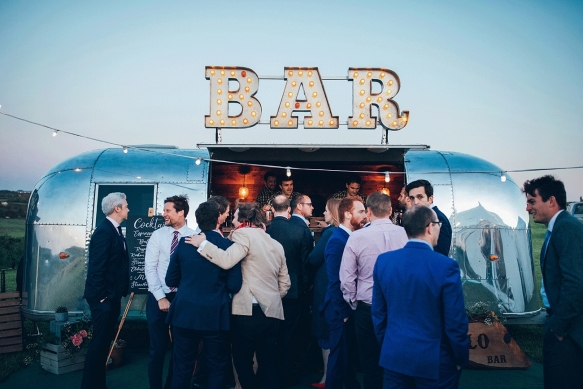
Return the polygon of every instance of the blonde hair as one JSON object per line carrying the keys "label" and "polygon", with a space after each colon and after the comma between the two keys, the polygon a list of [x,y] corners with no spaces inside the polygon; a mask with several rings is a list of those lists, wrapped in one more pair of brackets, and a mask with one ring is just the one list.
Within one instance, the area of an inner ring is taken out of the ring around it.
{"label": "blonde hair", "polygon": [[339,220],[338,207],[342,199],[331,198],[330,200],[329,198],[326,204],[326,207],[328,210],[332,219],[332,223],[336,228],[340,224]]}

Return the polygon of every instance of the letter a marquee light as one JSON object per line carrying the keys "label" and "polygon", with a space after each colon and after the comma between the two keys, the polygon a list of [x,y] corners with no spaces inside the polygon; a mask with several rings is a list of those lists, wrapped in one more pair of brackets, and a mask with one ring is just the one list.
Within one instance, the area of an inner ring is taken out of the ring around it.
{"label": "letter a marquee light", "polygon": [[[349,68],[346,80],[353,81],[353,98],[352,115],[348,117],[346,122],[342,123],[333,114],[329,105],[320,73],[317,67],[285,67],[283,79],[286,83],[278,110],[275,116],[271,116],[269,122],[271,129],[298,129],[298,117],[293,113],[300,112],[306,113],[303,123],[304,128],[318,128],[337,129],[341,123],[351,129],[375,129],[379,123],[386,130],[400,130],[406,126],[410,113],[404,110],[399,116],[399,106],[393,99],[399,91],[400,83],[398,75],[389,69],[377,68]],[[260,123],[262,112],[261,103],[253,96],[258,92],[260,78],[253,70],[243,67],[227,67],[207,66],[205,70],[206,78],[210,80],[210,114],[205,116],[205,128],[248,128]],[[237,115],[229,115],[229,104],[240,104],[241,112]],[[382,87],[378,93],[373,92],[374,82]],[[237,84],[236,88],[230,89],[232,84]]]}

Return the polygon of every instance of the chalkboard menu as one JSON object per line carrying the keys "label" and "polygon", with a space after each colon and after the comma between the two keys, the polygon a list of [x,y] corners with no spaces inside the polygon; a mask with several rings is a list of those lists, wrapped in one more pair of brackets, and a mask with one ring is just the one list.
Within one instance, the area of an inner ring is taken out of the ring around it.
{"label": "chalkboard menu", "polygon": [[129,215],[126,224],[126,242],[130,259],[130,291],[138,294],[143,293],[147,293],[148,287],[145,272],[145,261],[146,247],[149,239],[154,231],[164,226],[165,222],[162,216],[152,216],[154,217]]}

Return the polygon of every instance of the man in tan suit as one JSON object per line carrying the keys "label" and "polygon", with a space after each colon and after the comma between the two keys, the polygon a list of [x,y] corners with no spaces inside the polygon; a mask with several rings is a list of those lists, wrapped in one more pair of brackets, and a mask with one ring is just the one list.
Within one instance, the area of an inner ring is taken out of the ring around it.
{"label": "man in tan suit", "polygon": [[236,228],[232,234],[233,245],[225,251],[207,241],[204,234],[195,235],[185,241],[197,247],[200,254],[213,263],[224,269],[229,269],[242,260],[243,283],[240,291],[233,297],[232,308],[234,333],[233,350],[233,361],[243,389],[257,387],[253,367],[253,355],[256,354],[263,385],[268,389],[280,387],[277,372],[277,337],[280,320],[284,320],[283,308],[281,299],[291,287],[283,247],[265,232],[261,209],[254,203],[247,203],[239,206],[234,215],[233,224]]}

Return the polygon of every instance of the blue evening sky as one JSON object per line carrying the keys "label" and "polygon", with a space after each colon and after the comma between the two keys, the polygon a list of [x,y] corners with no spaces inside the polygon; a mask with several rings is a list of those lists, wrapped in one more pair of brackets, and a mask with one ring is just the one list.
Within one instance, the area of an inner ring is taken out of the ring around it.
{"label": "blue evening sky", "polygon": [[[318,66],[322,76],[346,76],[349,67],[387,67],[399,75],[402,87],[395,99],[401,110],[410,110],[410,122],[403,130],[389,133],[390,144],[429,144],[435,150],[463,152],[486,159],[506,170],[583,165],[583,22],[583,1],[302,1],[122,1],[4,1],[0,2],[0,111],[75,133],[122,144],[167,144],[187,148],[214,141],[214,130],[204,128],[204,116],[209,110],[209,84],[203,71],[206,65],[232,65],[250,67],[260,76],[283,76],[284,66]],[[63,134],[53,138],[50,130],[0,115],[0,189],[32,189],[45,172],[60,161],[88,150],[109,147],[101,143]],[[223,130],[223,143],[380,143],[381,130],[279,130],[262,126],[249,130]],[[343,121],[351,114],[351,83],[347,81],[324,81],[333,114]],[[285,82],[262,79],[257,96],[263,107],[263,121],[276,113]],[[583,193],[582,169],[555,172],[567,185],[568,200],[578,200]],[[518,184],[548,172],[509,174]]]}

